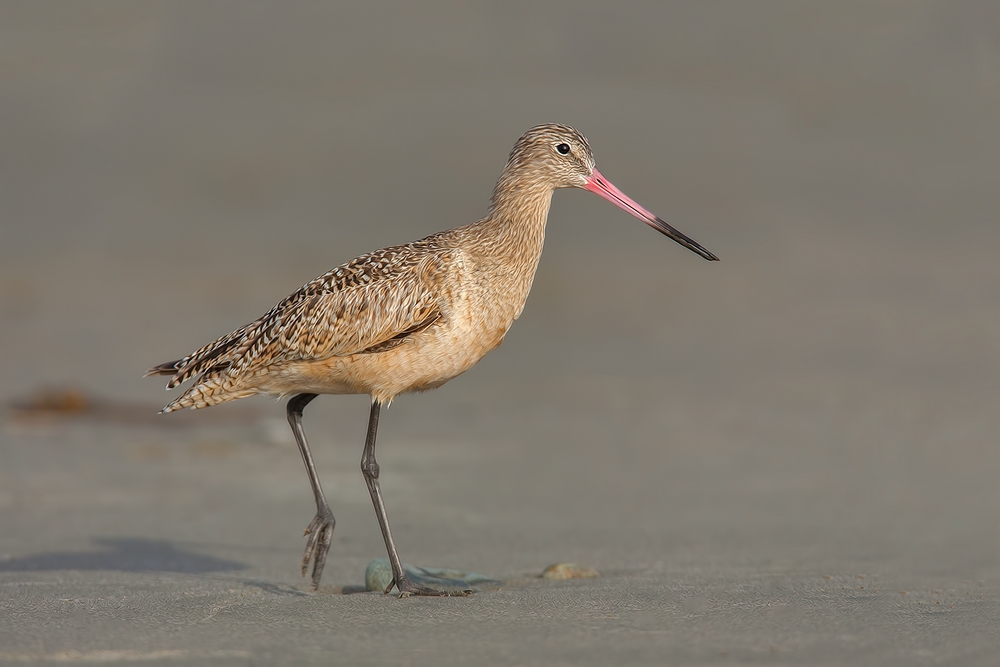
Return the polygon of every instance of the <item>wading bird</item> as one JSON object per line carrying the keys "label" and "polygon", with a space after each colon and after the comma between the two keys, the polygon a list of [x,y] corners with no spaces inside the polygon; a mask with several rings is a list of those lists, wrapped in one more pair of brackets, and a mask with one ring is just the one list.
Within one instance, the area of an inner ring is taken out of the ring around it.
{"label": "wading bird", "polygon": [[554,189],[573,187],[596,193],[708,261],[719,258],[627,197],[597,170],[589,143],[575,128],[547,123],[530,129],[518,139],[494,190],[487,216],[477,222],[445,231],[408,244],[381,249],[352,260],[305,284],[261,317],[182,358],[153,367],[147,375],[169,375],[168,390],[194,378],[194,384],[161,411],[165,413],[185,408],[197,409],[257,394],[290,395],[286,414],[308,473],[318,511],[305,531],[307,542],[302,561],[303,577],[312,565],[312,588],[318,588],[336,522],[321,486],[301,422],[304,408],[319,394],[370,394],[372,403],[361,465],[384,539],[394,578],[386,593],[395,586],[401,596],[446,594],[414,583],[405,575],[392,538],[379,483],[379,467],[375,457],[375,442],[380,409],[402,393],[436,388],[464,372],[499,345],[525,304],[542,250],[545,226]]}

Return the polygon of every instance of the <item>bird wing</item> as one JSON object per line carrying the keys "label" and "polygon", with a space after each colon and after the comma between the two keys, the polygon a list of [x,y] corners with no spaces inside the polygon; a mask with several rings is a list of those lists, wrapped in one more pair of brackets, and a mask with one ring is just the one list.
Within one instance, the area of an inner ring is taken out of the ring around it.
{"label": "bird wing", "polygon": [[437,252],[425,252],[433,245],[434,236],[415,243],[383,249],[357,258],[311,281],[284,299],[259,319],[218,339],[182,359],[155,367],[148,374],[172,374],[168,388],[174,387],[193,377],[221,371],[234,376],[276,363],[304,360],[314,360],[389,349],[411,334],[433,324],[440,316],[440,283],[446,269],[446,249],[436,248]]}

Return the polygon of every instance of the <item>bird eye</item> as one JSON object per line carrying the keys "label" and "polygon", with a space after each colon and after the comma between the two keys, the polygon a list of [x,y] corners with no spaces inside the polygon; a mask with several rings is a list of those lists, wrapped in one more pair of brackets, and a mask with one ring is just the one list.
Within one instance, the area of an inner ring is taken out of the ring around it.
{"label": "bird eye", "polygon": [[561,143],[556,146],[556,151],[563,155],[566,155],[570,153],[570,146],[565,143]]}

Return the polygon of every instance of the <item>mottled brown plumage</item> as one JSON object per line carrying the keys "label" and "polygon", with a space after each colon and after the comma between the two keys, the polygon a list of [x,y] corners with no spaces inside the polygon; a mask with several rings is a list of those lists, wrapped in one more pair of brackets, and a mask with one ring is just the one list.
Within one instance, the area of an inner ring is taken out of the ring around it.
{"label": "mottled brown plumage", "polygon": [[[194,378],[194,384],[163,409],[200,408],[255,394],[298,395],[289,405],[289,417],[313,484],[319,513],[307,533],[311,535],[304,559],[303,574],[315,554],[313,582],[318,585],[334,520],[320,488],[301,428],[301,409],[317,394],[368,393],[373,399],[372,424],[377,424],[378,407],[402,393],[434,388],[467,370],[498,345],[523,308],[542,250],[546,220],[553,192],[556,188],[577,187],[594,191],[705,258],[715,260],[715,256],[626,197],[598,173],[588,141],[572,127],[544,124],[528,131],[517,141],[495,188],[488,215],[480,221],[358,257],[305,284],[257,320],[222,337],[182,359],[153,367],[149,375],[171,375],[168,389]],[[433,592],[409,585],[399,568],[378,489],[372,425],[362,462],[401,594]]]}
{"label": "mottled brown plumage", "polygon": [[[301,378],[309,375],[308,366],[333,359],[347,360],[356,355],[371,355],[388,352],[440,320],[442,291],[439,284],[444,279],[452,253],[438,242],[440,234],[407,245],[382,249],[355,259],[307,283],[255,321],[219,339],[180,360],[155,367],[150,373],[173,375],[167,387],[172,388],[195,376],[195,384],[162,410],[167,413],[184,407],[199,408],[257,393],[285,394],[304,390]],[[372,393],[376,386],[362,388],[343,384],[342,376],[314,381],[318,393]],[[377,398],[390,401],[393,395],[379,394]]]}

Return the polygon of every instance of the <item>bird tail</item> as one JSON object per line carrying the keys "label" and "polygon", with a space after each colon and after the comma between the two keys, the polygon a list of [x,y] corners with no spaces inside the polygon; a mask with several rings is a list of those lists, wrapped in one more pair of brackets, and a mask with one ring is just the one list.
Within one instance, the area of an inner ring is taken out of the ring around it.
{"label": "bird tail", "polygon": [[175,361],[166,362],[153,367],[146,371],[143,377],[148,377],[160,375],[175,375],[183,360],[173,360]]}
{"label": "bird tail", "polygon": [[187,390],[180,396],[162,409],[160,413],[167,413],[186,408],[198,409],[237,399],[248,397],[260,393],[254,388],[238,388],[231,377],[222,374],[204,378],[200,378],[198,382]]}
{"label": "bird tail", "polygon": [[196,382],[179,397],[167,405],[161,412],[165,413],[188,407],[196,409],[255,394],[256,390],[240,387],[241,382],[227,372],[233,363],[233,355],[239,348],[239,343],[244,339],[246,326],[218,339],[181,359],[162,363],[151,368],[146,372],[145,377],[166,375],[171,377],[166,386],[169,391],[191,378],[196,378]]}

